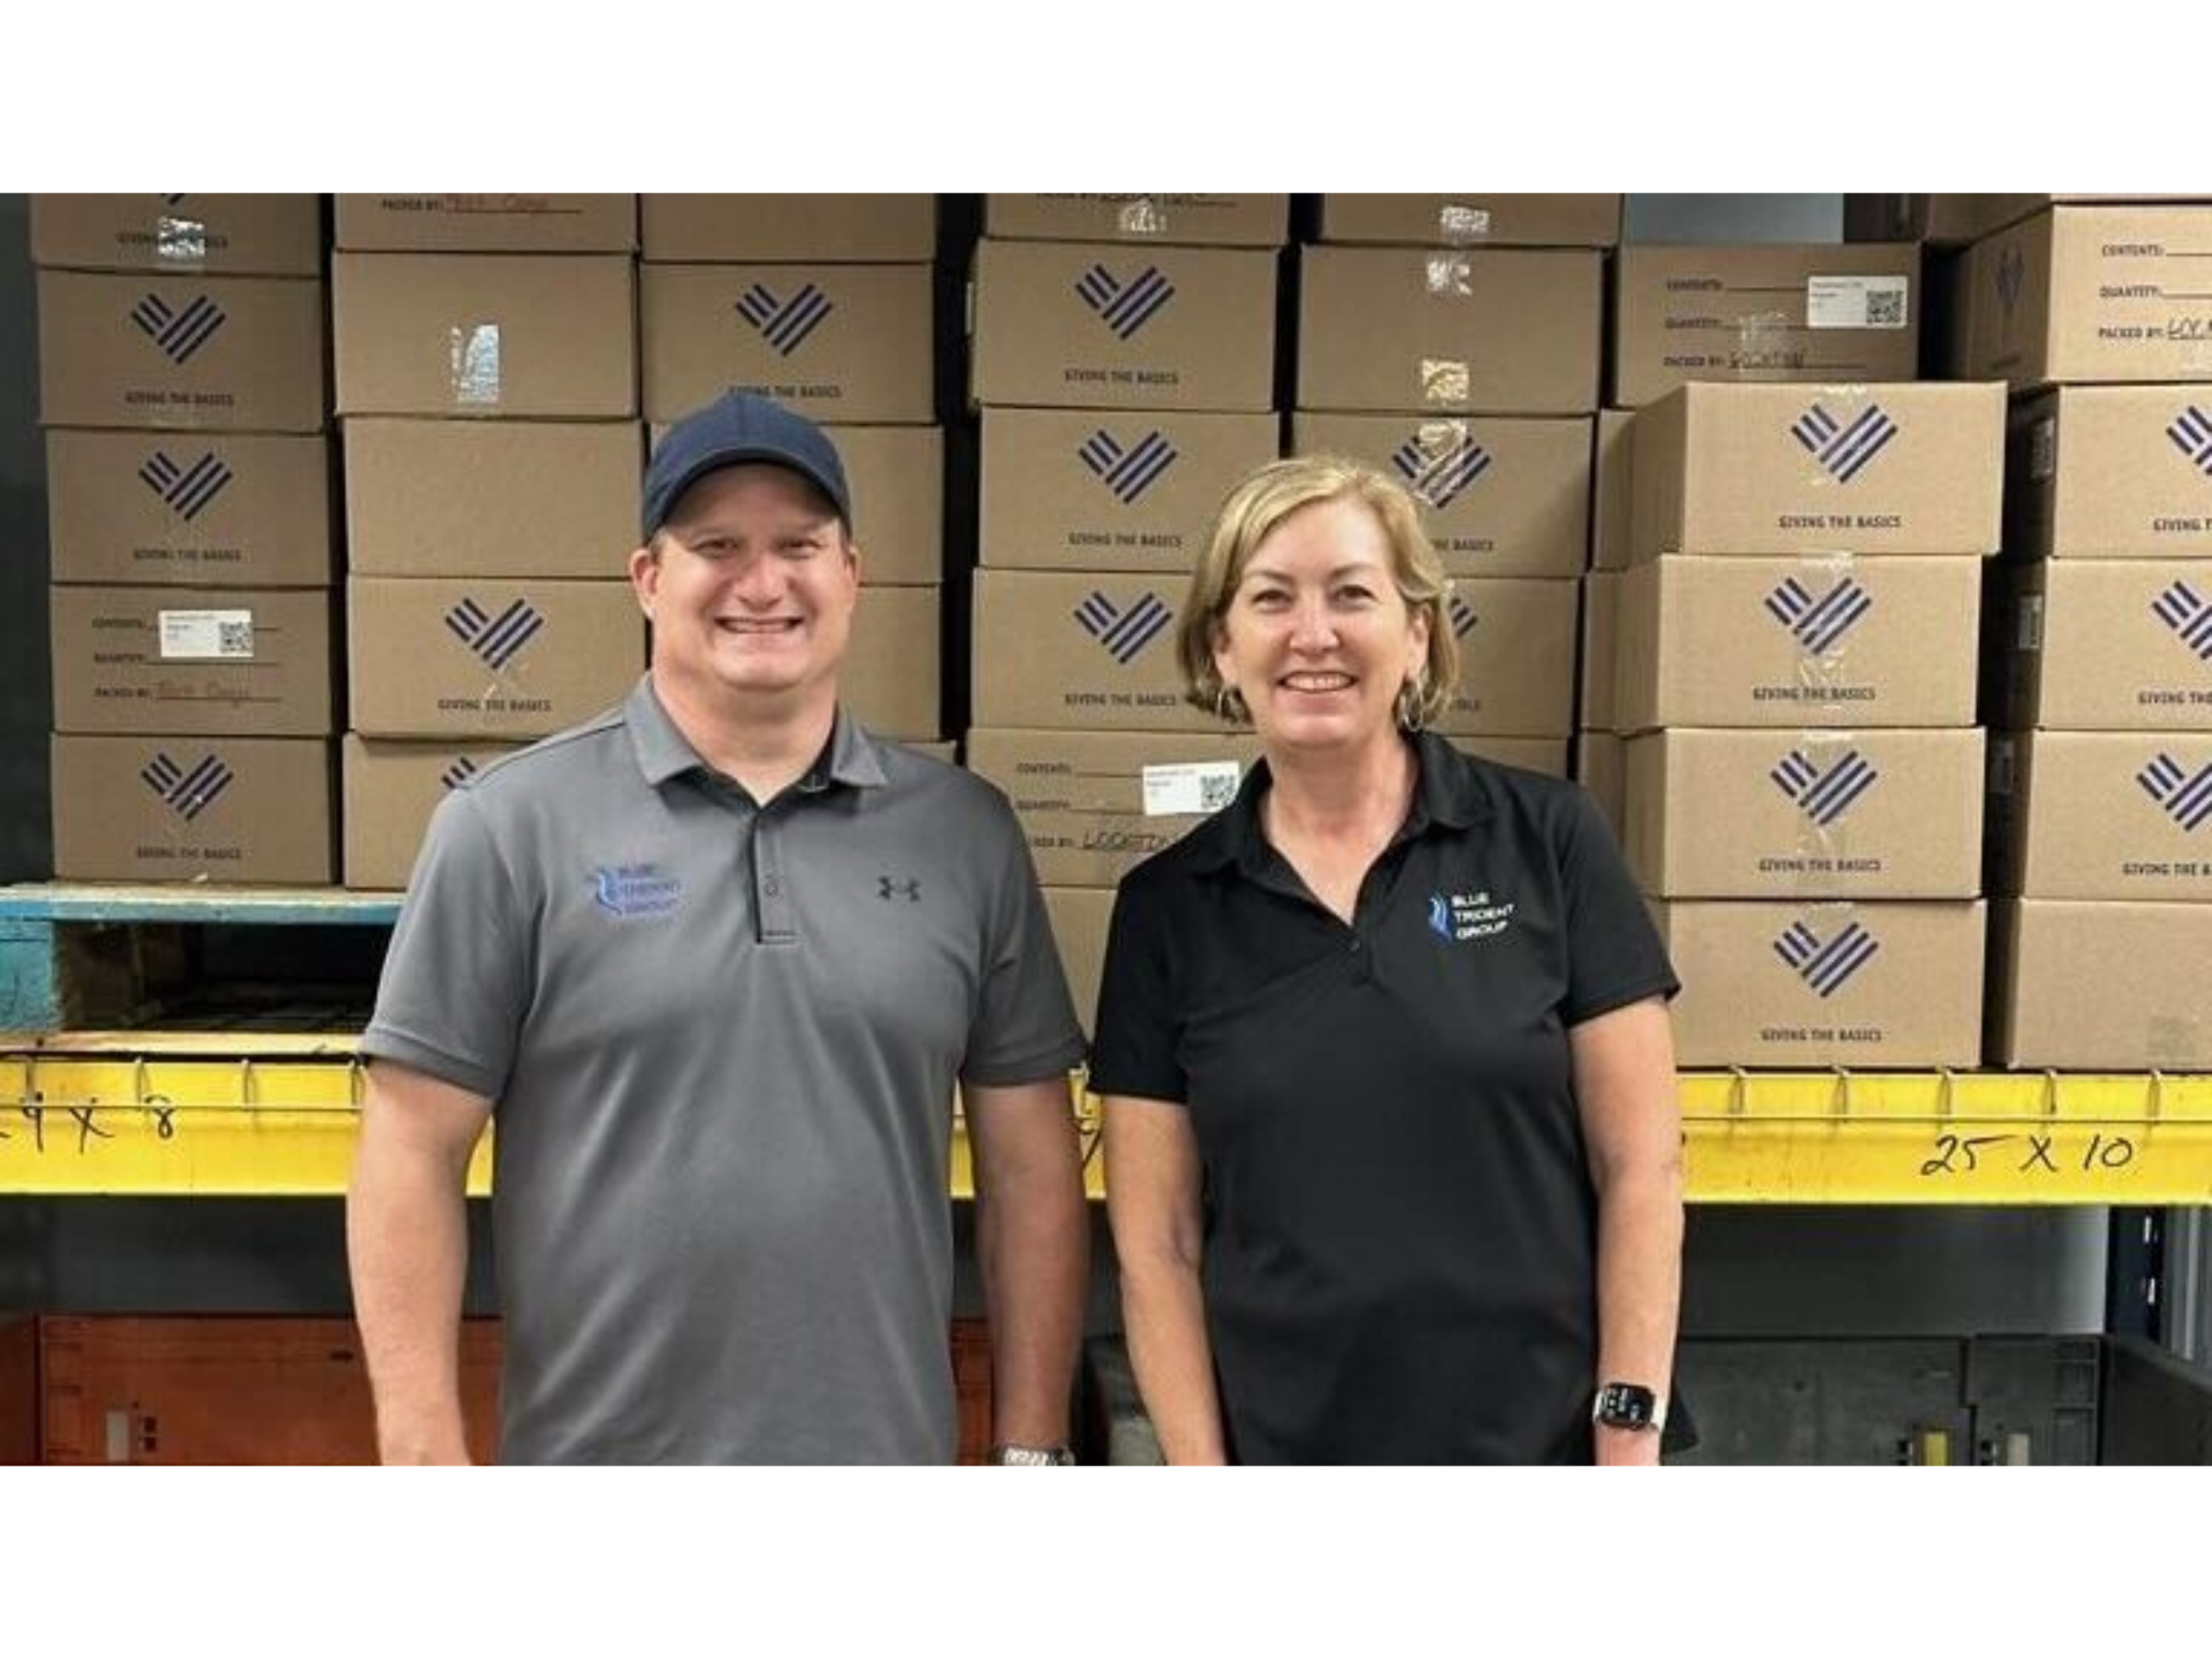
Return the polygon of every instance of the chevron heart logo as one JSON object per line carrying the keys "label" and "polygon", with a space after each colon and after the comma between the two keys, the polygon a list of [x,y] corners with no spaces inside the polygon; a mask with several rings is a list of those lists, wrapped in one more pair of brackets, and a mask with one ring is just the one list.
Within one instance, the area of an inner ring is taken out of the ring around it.
{"label": "chevron heart logo", "polygon": [[1767,594],[1765,609],[1808,651],[1822,652],[1843,638],[1872,607],[1872,596],[1852,577],[1842,578],[1823,594],[1816,594],[1792,576],[1785,579]]}
{"label": "chevron heart logo", "polygon": [[2212,762],[2208,762],[2191,775],[2169,754],[2162,751],[2136,776],[2139,785],[2183,830],[2193,832],[2212,817]]}
{"label": "chevron heart logo", "polygon": [[1783,794],[1795,802],[1812,823],[1824,828],[1834,823],[1880,777],[1877,769],[1855,750],[1847,752],[1824,771],[1801,751],[1793,750],[1770,771],[1770,778]]}
{"label": "chevron heart logo", "polygon": [[1878,940],[1863,925],[1854,921],[1825,943],[1802,923],[1793,924],[1773,941],[1773,949],[1781,960],[1823,1000],[1832,995],[1851,980],[1879,950]]}
{"label": "chevron heart logo", "polygon": [[1074,609],[1075,620],[1118,662],[1126,666],[1167,626],[1172,619],[1171,608],[1153,593],[1146,592],[1124,608],[1116,607],[1103,593],[1094,590]]}
{"label": "chevron heart logo", "polygon": [[1120,340],[1127,340],[1137,334],[1173,298],[1176,289],[1156,267],[1148,265],[1126,282],[1101,264],[1093,264],[1074,285],[1078,296]]}
{"label": "chevron heart logo", "polygon": [[157,448],[139,468],[138,476],[155,494],[187,522],[192,521],[223,492],[235,474],[212,452],[205,453],[188,467]]}
{"label": "chevron heart logo", "polygon": [[1179,460],[1179,453],[1157,429],[1149,431],[1126,450],[1106,429],[1099,429],[1077,448],[1078,458],[1123,505],[1133,505]]}
{"label": "chevron heart logo", "polygon": [[1440,511],[1452,503],[1490,469],[1494,461],[1491,454],[1463,430],[1454,430],[1450,442],[1441,446],[1424,442],[1422,434],[1417,433],[1394,450],[1391,462],[1414,494],[1432,507]]}
{"label": "chevron heart logo", "polygon": [[1840,483],[1849,483],[1898,435],[1900,429],[1878,405],[1870,404],[1847,423],[1840,421],[1817,402],[1808,406],[1790,428],[1791,434],[1814,457],[1821,468]]}
{"label": "chevron heart logo", "polygon": [[518,598],[495,617],[486,611],[472,599],[464,597],[444,618],[448,628],[491,668],[502,671],[544,626],[544,619],[524,599]]}
{"label": "chevron heart logo", "polygon": [[129,313],[131,320],[174,363],[181,366],[189,361],[225,325],[227,316],[216,302],[204,296],[196,296],[180,310],[174,308],[156,294],[146,294]]}
{"label": "chevron heart logo", "polygon": [[149,789],[188,823],[194,820],[223,793],[233,780],[234,774],[219,758],[211,753],[188,771],[164,752],[156,752],[139,775]]}
{"label": "chevron heart logo", "polygon": [[766,286],[757,283],[748,288],[736,303],[737,313],[760,334],[772,349],[785,357],[791,356],[836,308],[814,283],[805,283],[788,297],[780,298]]}
{"label": "chevron heart logo", "polygon": [[2175,633],[2183,644],[2202,660],[2212,661],[2212,602],[2198,594],[2189,582],[2176,581],[2153,601],[2151,608],[2154,615]]}
{"label": "chevron heart logo", "polygon": [[2201,407],[2193,404],[2184,407],[2165,430],[2170,440],[2186,459],[2201,472],[2212,476],[2212,417]]}
{"label": "chevron heart logo", "polygon": [[466,755],[457,758],[440,773],[440,782],[448,791],[457,788],[474,777],[480,769],[478,764]]}

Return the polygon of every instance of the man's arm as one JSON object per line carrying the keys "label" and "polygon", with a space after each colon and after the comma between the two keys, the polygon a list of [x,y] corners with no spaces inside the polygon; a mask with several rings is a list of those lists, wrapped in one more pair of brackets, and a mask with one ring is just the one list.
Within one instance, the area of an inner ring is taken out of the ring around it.
{"label": "man's arm", "polygon": [[[1573,1083],[1598,1198],[1599,1374],[1592,1387],[1612,1381],[1638,1383],[1663,1395],[1670,1387],[1679,1306],[1683,1227],[1681,1125],[1670,1027],[1664,1001],[1653,997],[1572,1027],[1570,1037]],[[1595,1433],[1599,1464],[1657,1464],[1659,1433],[1599,1427]]]}
{"label": "man's arm", "polygon": [[346,1224],[353,1295],[375,1398],[380,1455],[386,1463],[467,1463],[458,1379],[459,1326],[467,1257],[466,1175],[471,1155],[493,1109],[489,1100],[390,1060],[371,1065],[347,1205]]}
{"label": "man's arm", "polygon": [[1199,1280],[1203,1250],[1200,1161],[1187,1109],[1179,1104],[1133,1097],[1109,1097],[1103,1105],[1109,1209],[1121,1274],[1123,1310],[1131,1360],[1146,1407],[1169,1464],[1223,1464],[1226,1449]]}
{"label": "man's arm", "polygon": [[1069,1403],[1088,1287],[1089,1224],[1069,1081],[1063,1076],[1033,1084],[1007,1086],[963,1085],[962,1095],[976,1171],[977,1247],[992,1334],[995,1441],[1042,1448],[1062,1446],[1069,1440]]}

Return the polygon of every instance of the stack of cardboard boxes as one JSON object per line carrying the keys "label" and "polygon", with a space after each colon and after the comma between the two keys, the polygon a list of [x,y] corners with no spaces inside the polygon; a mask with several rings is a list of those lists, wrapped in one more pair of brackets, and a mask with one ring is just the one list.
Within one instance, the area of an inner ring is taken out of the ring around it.
{"label": "stack of cardboard boxes", "polygon": [[321,205],[316,196],[35,196],[31,222],[40,310],[41,418],[47,428],[52,532],[55,870],[67,879],[327,883],[333,878],[330,741],[334,723],[331,585],[334,578]]}
{"label": "stack of cardboard boxes", "polygon": [[1611,709],[1611,623],[1628,556],[1627,509],[1633,412],[1688,383],[1778,384],[1907,379],[1916,375],[1920,320],[1919,253],[1914,245],[1844,248],[1821,245],[1644,245],[1623,248],[1617,261],[1608,329],[1608,408],[1599,415],[1592,569],[1585,580],[1581,698],[1575,772],[1620,827],[1624,753]]}
{"label": "stack of cardboard boxes", "polygon": [[641,336],[645,415],[654,434],[733,388],[773,397],[826,426],[849,468],[864,590],[841,682],[845,703],[875,734],[928,743],[943,736],[940,686],[945,459],[937,400],[933,326],[938,219],[934,196],[647,195],[641,199],[643,256]]}
{"label": "stack of cardboard boxes", "polygon": [[641,446],[636,410],[635,198],[625,195],[338,195],[333,291],[336,395],[344,439],[351,730],[345,745],[345,881],[353,887],[404,886],[429,814],[447,789],[510,748],[565,728],[620,699],[643,668],[644,625],[624,575],[624,555],[635,543]]}
{"label": "stack of cardboard boxes", "polygon": [[2013,383],[2005,562],[1992,601],[1990,813],[1993,892],[1990,1059],[1998,1065],[2094,1070],[2189,1069],[2212,1064],[2212,1014],[2193,972],[2212,952],[2212,312],[2202,274],[2212,255],[2212,207],[2073,205],[2056,198],[2002,198],[1980,220],[2031,213],[1967,251],[1955,369]]}
{"label": "stack of cardboard boxes", "polygon": [[1589,562],[1593,423],[1599,385],[1604,257],[1618,239],[1621,198],[1594,195],[1323,196],[1315,244],[1301,250],[1294,452],[1347,454],[1401,479],[1423,505],[1426,526],[1454,582],[1447,620],[1461,637],[1461,691],[1438,728],[1478,753],[1563,776],[1573,721],[1577,584]]}
{"label": "stack of cardboard boxes", "polygon": [[1184,700],[1173,639],[1190,574],[1220,499],[1247,471],[1279,455],[1274,323],[1280,250],[1288,232],[1286,196],[988,196],[973,292],[973,401],[981,407],[982,473],[968,765],[1008,793],[1028,835],[1081,1014],[1090,1022],[1114,884],[1138,860],[1172,842],[1231,797],[1255,746]]}
{"label": "stack of cardboard boxes", "polygon": [[2001,387],[1927,385],[1797,387],[1689,385],[1640,413],[1631,438],[1633,560],[1619,589],[1614,709],[1625,743],[1624,853],[1658,918],[1685,988],[1675,1011],[1677,1048],[1684,1065],[1970,1066],[1980,1059],[1985,908],[1980,899],[1982,734],[1975,726],[1976,632],[1983,564],[1999,541],[2004,409]]}

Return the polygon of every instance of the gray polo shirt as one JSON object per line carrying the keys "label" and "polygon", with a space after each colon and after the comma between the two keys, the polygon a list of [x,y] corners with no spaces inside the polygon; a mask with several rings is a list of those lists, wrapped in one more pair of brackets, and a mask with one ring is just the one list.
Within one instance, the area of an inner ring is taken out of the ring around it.
{"label": "gray polo shirt", "polygon": [[763,809],[700,760],[645,680],[620,709],[489,767],[438,808],[396,931],[362,1052],[418,1069],[495,1101],[497,1278],[506,1327],[501,1458],[507,1462],[950,1461],[955,1451],[955,1402],[948,1353],[952,1259],[948,1171],[953,1084],[1009,1085],[1060,1076],[1084,1050],[1024,840],[1003,796],[976,777],[872,737],[841,713],[830,751],[807,778]]}

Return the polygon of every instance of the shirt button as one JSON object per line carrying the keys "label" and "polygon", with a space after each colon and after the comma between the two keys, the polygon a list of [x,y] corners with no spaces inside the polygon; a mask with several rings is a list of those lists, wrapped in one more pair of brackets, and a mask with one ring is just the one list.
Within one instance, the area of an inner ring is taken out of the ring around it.
{"label": "shirt button", "polygon": [[772,876],[766,879],[763,884],[765,894],[771,898],[779,897],[782,889],[780,882]]}

